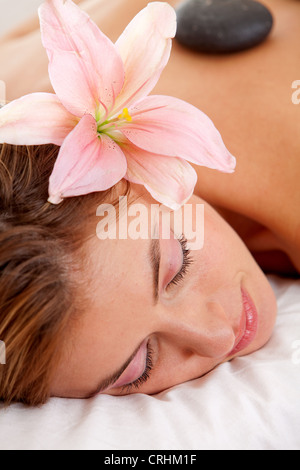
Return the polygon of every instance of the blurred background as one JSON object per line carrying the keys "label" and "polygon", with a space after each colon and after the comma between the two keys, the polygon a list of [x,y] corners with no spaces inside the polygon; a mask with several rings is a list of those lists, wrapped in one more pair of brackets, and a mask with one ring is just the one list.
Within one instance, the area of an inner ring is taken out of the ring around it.
{"label": "blurred background", "polygon": [[19,25],[22,21],[27,19],[31,17],[32,15],[37,13],[37,9],[43,0],[0,0],[0,36],[6,33],[12,28]]}

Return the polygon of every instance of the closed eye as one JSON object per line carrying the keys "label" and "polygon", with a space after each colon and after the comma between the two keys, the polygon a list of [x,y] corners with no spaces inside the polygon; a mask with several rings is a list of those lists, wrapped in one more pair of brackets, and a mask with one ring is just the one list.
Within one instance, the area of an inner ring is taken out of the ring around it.
{"label": "closed eye", "polygon": [[187,247],[187,239],[186,239],[183,234],[178,241],[180,242],[182,249],[183,257],[183,261],[181,269],[169,283],[166,287],[166,289],[168,289],[173,286],[176,285],[180,284],[183,280],[188,271],[189,267],[193,262],[190,255],[190,251]]}
{"label": "closed eye", "polygon": [[150,344],[148,342],[147,347],[146,366],[144,372],[138,379],[131,383],[127,384],[125,384],[122,388],[122,392],[130,393],[133,389],[137,390],[144,384],[149,380],[151,372],[153,368],[153,351],[151,348]]}
{"label": "closed eye", "polygon": [[[118,383],[114,384],[113,388],[117,388],[121,387],[122,394],[123,393],[129,394],[133,389],[137,390],[149,380],[151,373],[153,369],[153,351],[150,345],[150,343],[148,340],[147,346],[145,366],[144,372],[137,379],[132,382],[126,383],[121,385],[122,379],[122,375],[119,380],[120,385],[119,387]],[[191,265],[193,261],[190,255],[190,251],[187,247],[187,239],[182,235],[178,240],[181,246],[183,259],[182,260],[182,264],[180,269],[166,287],[168,289],[175,285],[177,285],[182,282],[184,278],[188,271],[189,266]],[[127,367],[130,368],[130,365]]]}

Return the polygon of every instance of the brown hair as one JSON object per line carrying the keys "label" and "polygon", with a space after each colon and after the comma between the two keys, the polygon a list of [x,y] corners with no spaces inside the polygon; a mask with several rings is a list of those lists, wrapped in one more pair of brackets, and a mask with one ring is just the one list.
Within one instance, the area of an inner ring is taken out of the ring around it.
{"label": "brown hair", "polygon": [[[38,405],[46,402],[49,397],[50,382],[62,353],[63,339],[71,319],[80,309],[81,304],[75,279],[71,273],[81,269],[79,253],[87,236],[87,228],[91,215],[95,215],[95,207],[103,201],[112,200],[113,190],[86,196],[66,199],[61,205],[54,206],[46,202],[48,198],[48,181],[60,148],[52,145],[31,147],[23,146],[13,146],[0,144],[0,340],[4,342],[6,349],[6,365],[0,365],[0,400],[7,404],[17,401],[32,405]],[[130,190],[127,184],[126,194]]]}

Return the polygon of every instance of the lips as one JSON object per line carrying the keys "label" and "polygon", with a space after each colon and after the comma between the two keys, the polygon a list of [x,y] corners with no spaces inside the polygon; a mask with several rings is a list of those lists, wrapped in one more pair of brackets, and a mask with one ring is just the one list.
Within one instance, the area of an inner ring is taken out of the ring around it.
{"label": "lips", "polygon": [[248,292],[244,289],[242,289],[243,311],[241,319],[240,327],[235,344],[233,349],[228,356],[233,356],[247,348],[254,340],[256,336],[258,328],[258,314],[254,303]]}

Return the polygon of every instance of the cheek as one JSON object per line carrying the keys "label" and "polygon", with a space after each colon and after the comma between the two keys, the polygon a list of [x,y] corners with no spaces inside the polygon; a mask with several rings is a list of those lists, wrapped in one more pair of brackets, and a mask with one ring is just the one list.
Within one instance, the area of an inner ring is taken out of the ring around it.
{"label": "cheek", "polygon": [[241,239],[226,221],[209,205],[205,204],[204,215],[204,244],[202,249],[191,253],[195,261],[194,265],[195,273],[198,279],[198,288],[205,294],[211,294],[219,290],[220,288],[231,287],[239,284],[243,277],[254,277],[259,272],[259,268],[248,250]]}
{"label": "cheek", "polygon": [[206,256],[207,262],[216,266],[224,272],[236,269],[247,272],[257,268],[257,265],[248,249],[240,237],[228,223],[213,209],[208,204],[205,208],[205,235],[204,248],[203,252]]}
{"label": "cheek", "polygon": [[266,276],[258,265],[248,249],[244,243],[234,230],[216,213],[208,208],[206,212],[205,227],[205,233],[206,237],[202,257],[202,262],[210,272],[209,280],[209,284],[216,289],[220,287],[221,283],[229,286],[231,281],[241,281],[251,294],[258,311],[259,319],[259,331],[257,336],[257,340],[253,343],[254,349],[263,346],[270,337],[275,325],[277,314],[277,302],[274,293]]}
{"label": "cheek", "polygon": [[212,276],[226,275],[227,272],[231,270],[234,262],[233,252],[238,256],[240,250],[239,241],[232,230],[220,216],[213,210],[209,206],[205,206],[204,231],[204,242],[203,249],[198,252],[201,259],[201,267],[206,272],[210,272]]}

